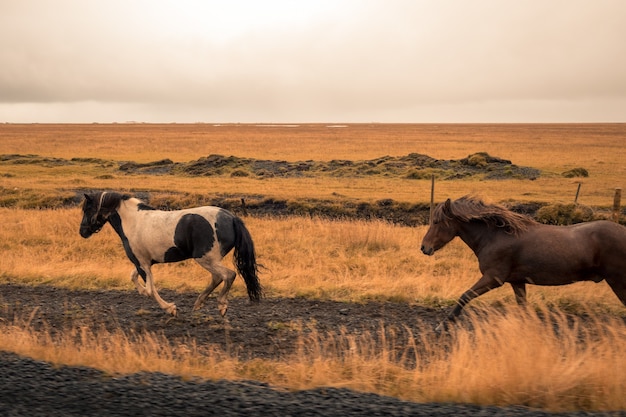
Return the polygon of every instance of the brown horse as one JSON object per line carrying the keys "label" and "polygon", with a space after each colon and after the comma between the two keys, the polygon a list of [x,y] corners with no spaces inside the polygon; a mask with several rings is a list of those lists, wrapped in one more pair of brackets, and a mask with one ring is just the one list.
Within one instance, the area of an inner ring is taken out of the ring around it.
{"label": "brown horse", "polygon": [[[518,305],[526,302],[526,283],[541,285],[564,285],[579,281],[606,281],[622,303],[626,306],[626,227],[607,221],[596,221],[568,226],[555,226],[541,224],[526,216],[518,214],[498,205],[489,205],[476,198],[466,196],[453,201],[449,199],[435,208],[429,229],[423,239],[421,249],[424,254],[431,255],[458,236],[471,248],[477,257],[482,277],[458,299],[457,304],[448,316],[448,321],[454,321],[465,305],[475,298],[508,282],[512,286]],[[445,322],[437,326],[437,330],[447,327]]]}

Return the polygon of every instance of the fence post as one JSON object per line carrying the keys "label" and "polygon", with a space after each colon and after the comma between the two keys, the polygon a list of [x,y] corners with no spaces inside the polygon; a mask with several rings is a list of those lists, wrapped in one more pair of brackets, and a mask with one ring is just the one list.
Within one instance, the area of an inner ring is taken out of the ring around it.
{"label": "fence post", "polygon": [[620,188],[616,188],[615,191],[613,206],[613,221],[619,223],[620,215],[621,193],[622,189]]}
{"label": "fence post", "polygon": [[431,179],[431,189],[430,202],[429,221],[429,225],[432,225],[432,220],[434,209],[434,194],[435,180],[435,176],[436,175],[432,174]]}
{"label": "fence post", "polygon": [[247,208],[245,200],[246,199],[242,197],[241,200],[241,207],[243,211],[244,216],[247,216],[248,214]]}
{"label": "fence post", "polygon": [[577,204],[577,202],[579,195],[582,184],[582,182],[578,182],[578,185],[574,201],[575,204]]}

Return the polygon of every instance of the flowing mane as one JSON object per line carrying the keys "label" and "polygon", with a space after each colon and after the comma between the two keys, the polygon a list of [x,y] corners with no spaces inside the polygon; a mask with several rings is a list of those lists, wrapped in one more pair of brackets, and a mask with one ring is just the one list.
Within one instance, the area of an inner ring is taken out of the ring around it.
{"label": "flowing mane", "polygon": [[435,210],[433,214],[433,222],[446,222],[452,219],[464,222],[481,221],[489,225],[503,229],[506,233],[517,235],[527,230],[529,226],[537,224],[533,219],[524,215],[516,213],[502,206],[493,204],[486,204],[478,198],[471,196],[464,196],[449,203],[440,204]]}
{"label": "flowing mane", "polygon": [[453,201],[448,199],[434,210],[429,227],[422,240],[421,251],[426,255],[431,256],[458,236],[473,251],[477,258],[482,276],[460,296],[446,321],[437,326],[436,331],[446,329],[448,323],[456,318],[470,301],[506,283],[511,284],[517,303],[523,305],[526,301],[526,285],[564,285],[579,281],[599,282],[605,280],[622,303],[626,306],[626,228],[618,223],[605,220],[594,221],[570,226],[542,225],[527,216],[516,213],[498,205],[488,204],[473,196],[465,196]]}

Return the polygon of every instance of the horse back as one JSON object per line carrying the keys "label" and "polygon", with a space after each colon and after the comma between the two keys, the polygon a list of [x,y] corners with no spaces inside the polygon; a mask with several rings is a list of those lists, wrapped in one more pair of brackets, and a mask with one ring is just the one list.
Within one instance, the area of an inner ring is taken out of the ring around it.
{"label": "horse back", "polygon": [[601,220],[566,226],[538,225],[520,236],[521,244],[531,249],[552,253],[552,248],[556,255],[571,252],[584,252],[588,254],[594,254],[610,252],[622,253],[626,259],[626,227],[610,221]]}
{"label": "horse back", "polygon": [[584,223],[577,225],[580,232],[580,238],[590,240],[590,245],[595,245],[589,248],[594,250],[601,255],[620,256],[626,263],[626,227],[614,222],[604,220],[592,222]]}
{"label": "horse back", "polygon": [[500,245],[497,250],[490,251],[488,258],[481,261],[481,268],[498,268],[500,276],[508,276],[510,281],[525,281],[541,285],[559,285],[571,282],[588,280],[599,281],[618,270],[626,270],[626,228],[618,224],[607,221],[596,221],[567,226],[557,226],[537,224],[518,236],[503,236],[495,246]]}
{"label": "horse back", "polygon": [[124,216],[123,227],[133,252],[139,258],[143,258],[151,263],[174,262],[192,258],[200,258],[209,255],[220,259],[233,248],[235,241],[235,233],[233,225],[233,214],[222,208],[211,206],[193,208],[173,211],[151,210],[143,210],[139,207],[135,210],[129,210]]}
{"label": "horse back", "polygon": [[177,222],[174,231],[174,247],[169,250],[187,258],[200,258],[214,251],[216,256],[223,257],[234,247],[236,236],[234,225],[235,216],[227,210],[218,207],[206,206],[194,209],[184,210]]}

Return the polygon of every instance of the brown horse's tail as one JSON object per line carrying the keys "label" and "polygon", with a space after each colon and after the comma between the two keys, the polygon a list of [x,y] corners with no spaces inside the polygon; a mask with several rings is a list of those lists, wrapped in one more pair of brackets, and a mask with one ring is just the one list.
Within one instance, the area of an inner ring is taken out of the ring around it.
{"label": "brown horse's tail", "polygon": [[235,234],[234,259],[236,267],[239,273],[243,278],[246,284],[248,294],[251,301],[258,302],[264,294],[258,278],[258,265],[256,261],[256,257],[254,245],[250,233],[241,219],[235,216],[233,223]]}

